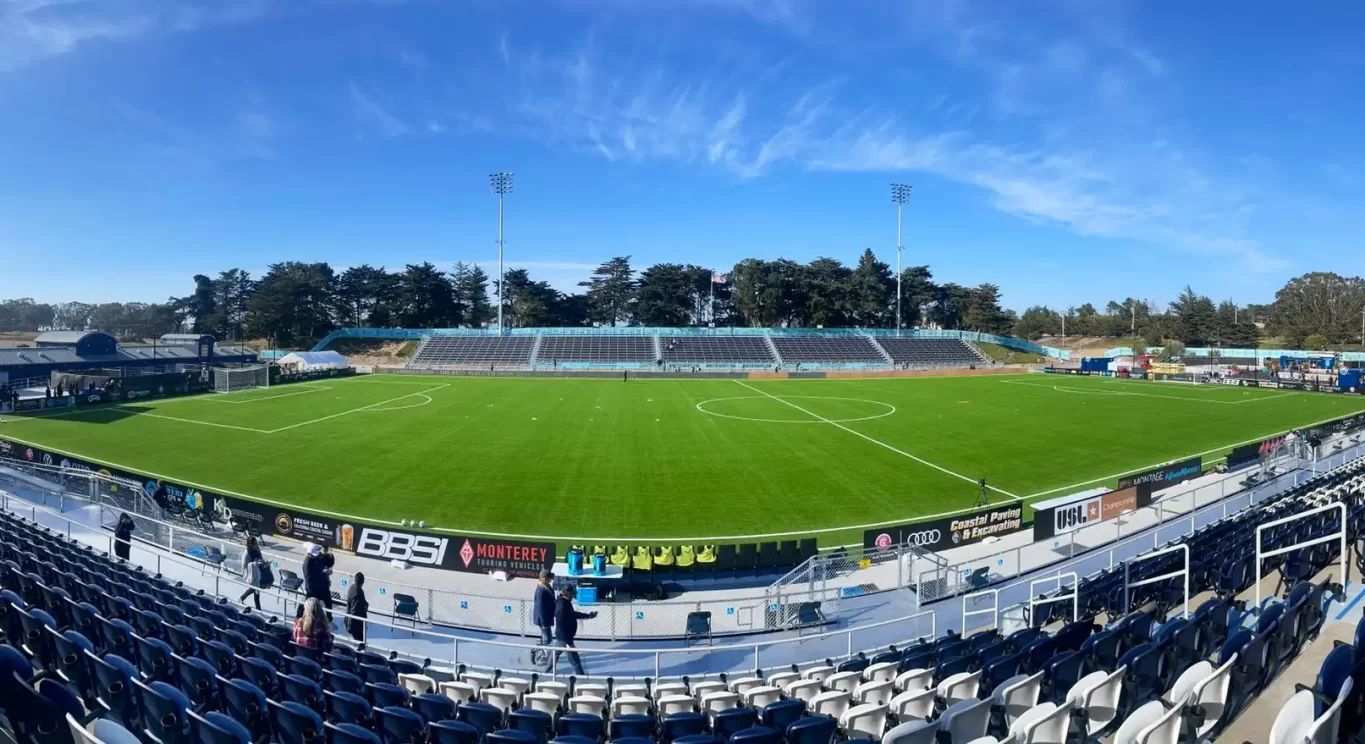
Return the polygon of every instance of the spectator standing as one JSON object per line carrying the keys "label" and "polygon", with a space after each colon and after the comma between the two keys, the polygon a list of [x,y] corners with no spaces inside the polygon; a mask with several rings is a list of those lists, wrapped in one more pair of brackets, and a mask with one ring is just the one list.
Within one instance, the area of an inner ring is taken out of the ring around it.
{"label": "spectator standing", "polygon": [[361,643],[365,643],[365,624],[364,620],[368,614],[368,602],[363,588],[365,581],[365,577],[363,573],[357,571],[347,592],[346,603],[346,614],[349,616],[346,621],[348,632],[353,639]]}
{"label": "spectator standing", "polygon": [[248,596],[253,596],[256,611],[261,611],[260,594],[260,589],[262,585],[262,570],[263,556],[257,538],[249,535],[241,559],[241,571],[243,579],[249,586],[238,600],[244,604]]}
{"label": "spectator standing", "polygon": [[[552,586],[554,575],[549,569],[542,569],[539,574],[539,582],[535,591],[533,603],[533,624],[540,629],[540,645],[548,647],[553,645],[553,633],[555,624],[556,602]],[[549,650],[538,650],[544,657],[543,663],[548,671],[550,667]],[[540,663],[536,658],[537,651],[533,651],[532,665]]]}
{"label": "spectator standing", "polygon": [[170,505],[167,487],[158,479],[152,495],[153,502],[162,510],[162,516],[164,517]]}
{"label": "spectator standing", "polygon": [[330,651],[333,646],[333,638],[330,625],[321,601],[311,597],[301,606],[301,610],[294,624],[293,641],[301,647],[318,650],[321,654]]}
{"label": "spectator standing", "polygon": [[317,599],[328,612],[328,620],[330,623],[330,610],[332,605],[330,585],[330,575],[334,560],[333,556],[327,551],[316,543],[307,543],[307,554],[303,563],[305,597]]}
{"label": "spectator standing", "polygon": [[[574,649],[574,640],[576,636],[578,620],[595,618],[598,613],[582,613],[574,609],[572,601],[574,589],[571,585],[564,585],[555,606],[555,633],[556,645],[563,648]],[[579,654],[571,649],[567,655],[574,672],[579,676],[586,676]],[[556,650],[554,658],[556,662],[561,652]]]}
{"label": "spectator standing", "polygon": [[120,514],[115,530],[114,552],[116,557],[125,561],[129,561],[131,541],[131,536],[136,524],[131,517],[125,512]]}

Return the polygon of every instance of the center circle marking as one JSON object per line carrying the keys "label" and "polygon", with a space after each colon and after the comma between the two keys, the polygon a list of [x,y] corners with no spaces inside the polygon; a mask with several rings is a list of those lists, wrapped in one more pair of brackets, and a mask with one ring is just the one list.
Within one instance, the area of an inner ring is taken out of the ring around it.
{"label": "center circle marking", "polygon": [[[723,418],[762,423],[791,424],[815,424],[834,423],[843,424],[877,419],[891,416],[897,412],[896,406],[880,401],[856,398],[829,396],[790,396],[776,400],[764,395],[744,395],[709,399],[697,403],[695,407],[702,413]],[[802,420],[790,420],[749,417],[722,413],[710,410],[704,407],[708,404],[732,400],[751,400],[749,399],[772,400],[775,404],[785,400],[830,400],[865,403],[881,406],[887,409],[885,412],[874,415],[852,418],[834,418],[826,417],[822,419],[809,418]]]}

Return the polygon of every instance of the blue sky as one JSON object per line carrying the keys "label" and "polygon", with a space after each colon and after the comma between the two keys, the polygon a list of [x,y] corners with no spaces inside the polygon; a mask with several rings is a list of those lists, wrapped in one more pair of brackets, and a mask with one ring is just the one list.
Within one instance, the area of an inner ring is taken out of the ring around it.
{"label": "blue sky", "polygon": [[490,170],[516,171],[507,217],[508,262],[567,290],[607,256],[630,254],[637,265],[678,260],[725,268],[743,256],[853,259],[867,246],[894,265],[895,213],[887,192],[891,180],[915,185],[905,224],[906,263],[929,263],[939,280],[1002,285],[1006,306],[1076,304],[1134,295],[1165,302],[1187,283],[1217,299],[1266,302],[1288,277],[1311,269],[1365,274],[1365,5],[1203,1],[1198,3],[755,0],[0,0],[0,297],[156,301],[191,291],[190,275],[291,259],[329,261],[335,266],[495,260],[496,203],[486,187]]}

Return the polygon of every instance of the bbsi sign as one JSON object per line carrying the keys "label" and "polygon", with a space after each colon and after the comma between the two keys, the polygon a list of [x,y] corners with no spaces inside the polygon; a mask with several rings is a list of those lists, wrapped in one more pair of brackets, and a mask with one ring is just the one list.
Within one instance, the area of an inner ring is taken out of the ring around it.
{"label": "bbsi sign", "polygon": [[450,539],[424,535],[419,535],[383,530],[370,527],[363,527],[355,549],[356,554],[386,560],[398,560],[428,566],[439,567],[443,566]]}

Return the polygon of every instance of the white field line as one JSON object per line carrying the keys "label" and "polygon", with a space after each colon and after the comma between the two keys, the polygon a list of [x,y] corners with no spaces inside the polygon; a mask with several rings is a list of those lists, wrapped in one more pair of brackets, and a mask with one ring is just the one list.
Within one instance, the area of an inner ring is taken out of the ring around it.
{"label": "white field line", "polygon": [[182,418],[160,414],[145,412],[139,412],[134,415],[206,426],[244,431],[262,434],[270,434],[270,431],[248,427]]}
{"label": "white field line", "polygon": [[[789,406],[816,419],[898,454],[946,474],[971,483],[976,484],[978,480],[945,468],[852,429],[838,422],[823,417],[796,404],[761,390],[739,380],[734,380],[737,384],[750,390]],[[988,489],[1018,500],[1023,498],[1002,489],[987,485]]]}
{"label": "white field line", "polygon": [[356,413],[371,409],[411,397],[422,395],[441,389],[449,387],[449,384],[443,384],[434,387],[430,387],[424,390],[400,396],[357,408],[322,417],[285,426],[264,432],[270,434],[274,434]]}
{"label": "white field line", "polygon": [[300,390],[257,397],[244,400],[226,400],[223,395],[205,396],[197,396],[194,398],[205,402],[210,402],[220,404],[240,405],[272,400],[331,390],[331,387],[323,386],[318,386]]}
{"label": "white field line", "polygon": [[[674,543],[720,541],[752,541],[778,538],[860,531],[970,513],[974,507],[932,514],[923,514],[865,524],[758,534],[700,536],[656,538],[632,536],[626,537],[572,536],[498,532],[430,526],[428,530],[441,533],[505,539],[519,539],[573,543],[603,542]],[[401,522],[375,517],[362,517],[238,492],[218,486],[203,484],[173,475],[160,474],[143,468],[96,458],[15,437],[0,431],[8,439],[68,456],[189,486],[277,507],[327,516],[337,519],[393,526],[404,526]],[[1174,461],[1199,456],[1285,434],[1288,429],[1198,453],[1175,457],[1165,461],[1128,469],[1121,472],[1022,497],[1030,499],[1143,471]],[[1306,428],[1336,420],[1347,413],[1294,427]],[[1362,409],[1353,413],[1365,413]]]}
{"label": "white field line", "polygon": [[1047,389],[1070,394],[1104,396],[1121,396],[1148,397],[1200,403],[1227,405],[1238,405],[1257,402],[1292,395],[1292,392],[1283,392],[1276,394],[1266,394],[1239,401],[1229,401],[1189,397],[1126,391],[1098,390],[1087,390],[1083,388],[1070,388],[1066,386],[1013,380],[1001,380],[1000,384],[1009,384]]}
{"label": "white field line", "polygon": [[[917,515],[865,524],[758,534],[721,535],[658,538],[638,537],[571,536],[497,532],[430,526],[426,529],[434,532],[495,538],[582,543],[594,541],[605,542],[672,543],[719,541],[752,541],[788,537],[860,531],[970,513],[973,507],[934,514]],[[189,486],[277,507],[322,515],[336,519],[404,527],[401,522],[375,517],[363,517],[246,494],[217,486],[199,483],[172,475],[164,475],[145,469],[55,448],[51,446],[6,435],[8,439],[68,456]],[[1150,469],[1166,463],[1159,462],[1145,466],[1128,469],[1119,473],[1029,495],[1025,500]],[[1174,458],[1166,462],[1181,460],[1258,441],[1287,432],[1288,430],[1201,452]],[[1336,420],[1339,416],[1301,425],[1295,428],[1306,428]]]}

